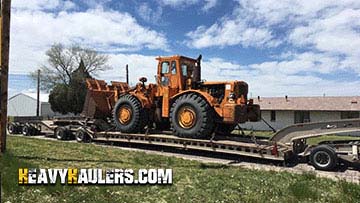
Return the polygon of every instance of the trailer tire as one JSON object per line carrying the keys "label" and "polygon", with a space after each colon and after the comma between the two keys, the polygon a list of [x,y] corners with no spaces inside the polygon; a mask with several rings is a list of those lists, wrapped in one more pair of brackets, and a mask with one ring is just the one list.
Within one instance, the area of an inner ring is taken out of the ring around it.
{"label": "trailer tire", "polygon": [[172,104],[170,112],[170,120],[171,126],[175,135],[179,137],[197,138],[206,138],[210,136],[214,131],[214,125],[215,127],[214,119],[214,113],[207,101],[200,96],[196,94],[185,94],[176,99],[174,103]]}
{"label": "trailer tire", "polygon": [[32,135],[32,131],[30,127],[31,126],[25,125],[24,125],[22,129],[22,133],[24,136],[28,136]]}
{"label": "trailer tire", "polygon": [[310,156],[310,163],[318,170],[331,171],[335,169],[338,163],[338,158],[334,149],[327,145],[320,145],[312,149]]}
{"label": "trailer tire", "polygon": [[90,141],[91,140],[87,132],[83,129],[80,129],[76,131],[75,136],[77,142],[84,142],[86,143]]}
{"label": "trailer tire", "polygon": [[127,133],[136,133],[144,131],[144,128],[147,123],[148,120],[146,111],[142,106],[139,100],[135,97],[131,95],[127,94],[119,98],[114,108],[113,116],[116,127],[119,131]]}
{"label": "trailer tire", "polygon": [[17,134],[18,132],[17,126],[13,123],[10,123],[8,126],[8,130],[9,134]]}
{"label": "trailer tire", "polygon": [[54,134],[56,138],[56,139],[61,140],[66,140],[68,136],[68,134],[67,130],[63,127],[58,127],[57,129],[56,127]]}

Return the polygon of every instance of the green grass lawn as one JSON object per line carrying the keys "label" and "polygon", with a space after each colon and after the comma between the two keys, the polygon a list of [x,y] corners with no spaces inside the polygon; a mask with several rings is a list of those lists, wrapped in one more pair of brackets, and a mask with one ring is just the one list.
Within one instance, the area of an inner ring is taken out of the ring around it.
{"label": "green grass lawn", "polygon": [[[336,182],[329,179],[317,178],[312,174],[299,175],[283,172],[269,172],[245,169],[233,166],[214,164],[206,164],[195,161],[157,155],[148,155],[142,152],[133,152],[115,148],[96,146],[89,144],[68,143],[34,139],[23,137],[15,137],[9,136],[7,153],[1,156],[0,167],[2,178],[2,201],[14,203],[19,202],[203,202],[329,202],[360,202],[360,185],[353,184],[342,181]],[[18,167],[37,168],[67,168],[71,167],[80,168],[129,168],[133,169],[146,168],[173,168],[173,184],[165,186],[70,186],[18,186]]]}

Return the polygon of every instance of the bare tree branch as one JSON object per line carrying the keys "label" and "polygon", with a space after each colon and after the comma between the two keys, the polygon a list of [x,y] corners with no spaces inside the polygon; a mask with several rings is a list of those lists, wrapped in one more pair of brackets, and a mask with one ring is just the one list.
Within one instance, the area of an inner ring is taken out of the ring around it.
{"label": "bare tree branch", "polygon": [[[41,76],[42,89],[46,90],[50,90],[57,84],[63,84],[68,85],[72,78],[72,73],[79,68],[80,61],[83,61],[85,68],[85,72],[89,74],[95,74],[112,68],[107,64],[109,59],[108,55],[101,54],[93,50],[88,48],[84,48],[76,44],[66,47],[62,44],[53,44],[50,49],[46,51],[47,60],[47,64],[40,67],[42,78]],[[36,72],[29,74],[36,81]]]}

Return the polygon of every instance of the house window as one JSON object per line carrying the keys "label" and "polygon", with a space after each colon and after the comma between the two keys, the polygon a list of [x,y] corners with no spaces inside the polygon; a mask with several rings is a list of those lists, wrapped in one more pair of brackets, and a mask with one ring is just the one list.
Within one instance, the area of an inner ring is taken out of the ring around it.
{"label": "house window", "polygon": [[272,110],[271,113],[271,119],[270,120],[274,122],[275,120],[276,122],[276,111]]}
{"label": "house window", "polygon": [[295,111],[294,116],[294,123],[303,123],[310,122],[310,112],[308,111]]}
{"label": "house window", "polygon": [[344,111],[342,112],[341,113],[341,119],[346,119],[359,118],[359,112],[357,111]]}

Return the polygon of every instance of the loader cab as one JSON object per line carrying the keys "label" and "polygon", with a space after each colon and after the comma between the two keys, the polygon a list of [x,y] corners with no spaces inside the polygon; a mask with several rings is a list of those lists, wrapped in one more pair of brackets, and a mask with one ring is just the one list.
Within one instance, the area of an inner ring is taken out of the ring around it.
{"label": "loader cab", "polygon": [[[200,80],[199,72],[201,71],[196,71],[197,60],[190,58],[176,55],[171,57],[160,57],[156,59],[159,61],[158,65],[157,84],[162,88],[168,88],[172,90],[171,92],[177,92],[191,88],[194,80]],[[195,73],[198,77],[194,76]]]}

